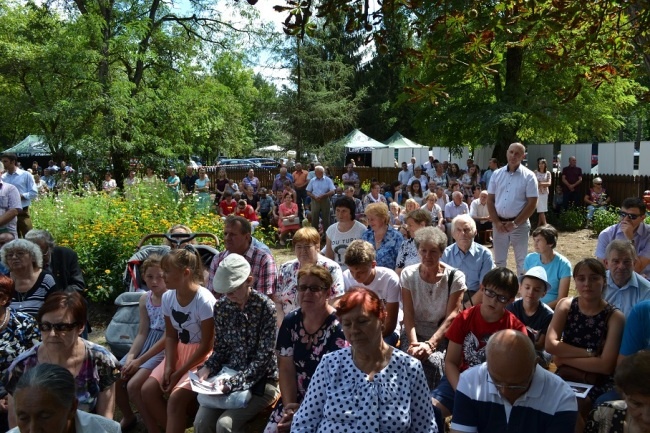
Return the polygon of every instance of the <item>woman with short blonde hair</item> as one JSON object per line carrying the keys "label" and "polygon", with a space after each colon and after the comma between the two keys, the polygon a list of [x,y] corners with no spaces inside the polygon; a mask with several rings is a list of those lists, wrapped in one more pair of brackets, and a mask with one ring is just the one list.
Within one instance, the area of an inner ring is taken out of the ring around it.
{"label": "woman with short blonde hair", "polygon": [[393,270],[396,268],[397,256],[404,239],[400,232],[394,229],[390,224],[390,217],[387,205],[382,203],[373,203],[366,207],[365,212],[368,222],[368,228],[362,235],[362,239],[369,242],[374,246],[377,253],[376,261],[378,266],[386,267]]}

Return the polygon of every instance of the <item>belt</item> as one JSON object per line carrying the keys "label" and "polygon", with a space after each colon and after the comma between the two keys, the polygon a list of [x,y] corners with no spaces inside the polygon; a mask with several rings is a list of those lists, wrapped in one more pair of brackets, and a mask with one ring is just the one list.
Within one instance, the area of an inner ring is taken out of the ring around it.
{"label": "belt", "polygon": [[499,217],[499,220],[502,222],[511,222],[515,220],[517,218],[505,218]]}

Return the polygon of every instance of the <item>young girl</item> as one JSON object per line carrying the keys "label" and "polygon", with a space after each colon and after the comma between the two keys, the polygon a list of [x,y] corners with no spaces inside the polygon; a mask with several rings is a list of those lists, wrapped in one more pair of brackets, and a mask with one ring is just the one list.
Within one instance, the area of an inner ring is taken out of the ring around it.
{"label": "young girl", "polygon": [[156,254],[151,254],[144,262],[141,267],[142,277],[149,290],[141,296],[139,306],[140,320],[138,333],[129,352],[121,361],[122,371],[116,387],[116,402],[123,415],[123,419],[120,423],[122,430],[126,431],[135,426],[137,419],[131,408],[129,399],[135,404],[147,428],[156,427],[155,420],[147,411],[141,395],[141,387],[151,374],[152,370],[160,364],[164,358],[164,344],[165,322],[161,307],[162,297],[167,290],[160,265],[162,257]]}
{"label": "young girl", "polygon": [[155,368],[143,386],[142,395],[147,410],[155,419],[155,425],[148,429],[149,433],[159,431],[158,426],[163,427],[167,433],[181,433],[185,431],[187,411],[190,406],[196,403],[196,394],[192,392],[187,373],[204,363],[210,354],[213,346],[214,334],[213,308],[216,301],[210,291],[199,284],[203,281],[203,268],[200,256],[194,247],[187,245],[182,249],[174,250],[162,258],[161,266],[164,272],[166,285],[170,290],[162,296],[162,310],[165,320],[165,360]]}

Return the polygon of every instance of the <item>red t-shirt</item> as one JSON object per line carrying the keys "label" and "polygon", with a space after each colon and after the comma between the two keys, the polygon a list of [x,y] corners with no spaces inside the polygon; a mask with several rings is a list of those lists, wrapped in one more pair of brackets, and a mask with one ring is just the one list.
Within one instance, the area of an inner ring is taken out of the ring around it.
{"label": "red t-shirt", "polygon": [[242,211],[238,207],[235,212],[236,216],[241,216],[245,218],[250,221],[258,221],[256,213],[253,209],[251,205],[247,205]]}
{"label": "red t-shirt", "polygon": [[235,200],[231,200],[231,202],[227,204],[226,200],[222,200],[219,204],[219,206],[221,209],[224,216],[228,216],[234,212],[237,206],[237,202]]}
{"label": "red t-shirt", "polygon": [[512,329],[517,330],[527,335],[527,330],[525,326],[515,315],[508,311],[504,311],[504,315],[496,322],[490,323],[485,320],[480,312],[480,304],[463,311],[455,318],[445,335],[450,340],[462,346],[460,372],[462,372],[471,367],[486,362],[485,347],[490,336],[498,331],[506,329]]}

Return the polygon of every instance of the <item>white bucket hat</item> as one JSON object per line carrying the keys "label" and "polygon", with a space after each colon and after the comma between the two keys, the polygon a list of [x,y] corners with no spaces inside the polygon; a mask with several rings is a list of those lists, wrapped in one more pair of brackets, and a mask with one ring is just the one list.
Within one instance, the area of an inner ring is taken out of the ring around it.
{"label": "white bucket hat", "polygon": [[535,266],[528,270],[524,275],[520,276],[519,281],[521,285],[521,283],[525,277],[530,277],[538,279],[544,282],[546,287],[547,292],[551,290],[551,286],[547,280],[547,274],[544,268],[540,266]]}
{"label": "white bucket hat", "polygon": [[215,292],[222,294],[232,293],[242,285],[251,274],[251,267],[247,260],[242,255],[231,253],[219,264],[214,277],[212,287]]}

